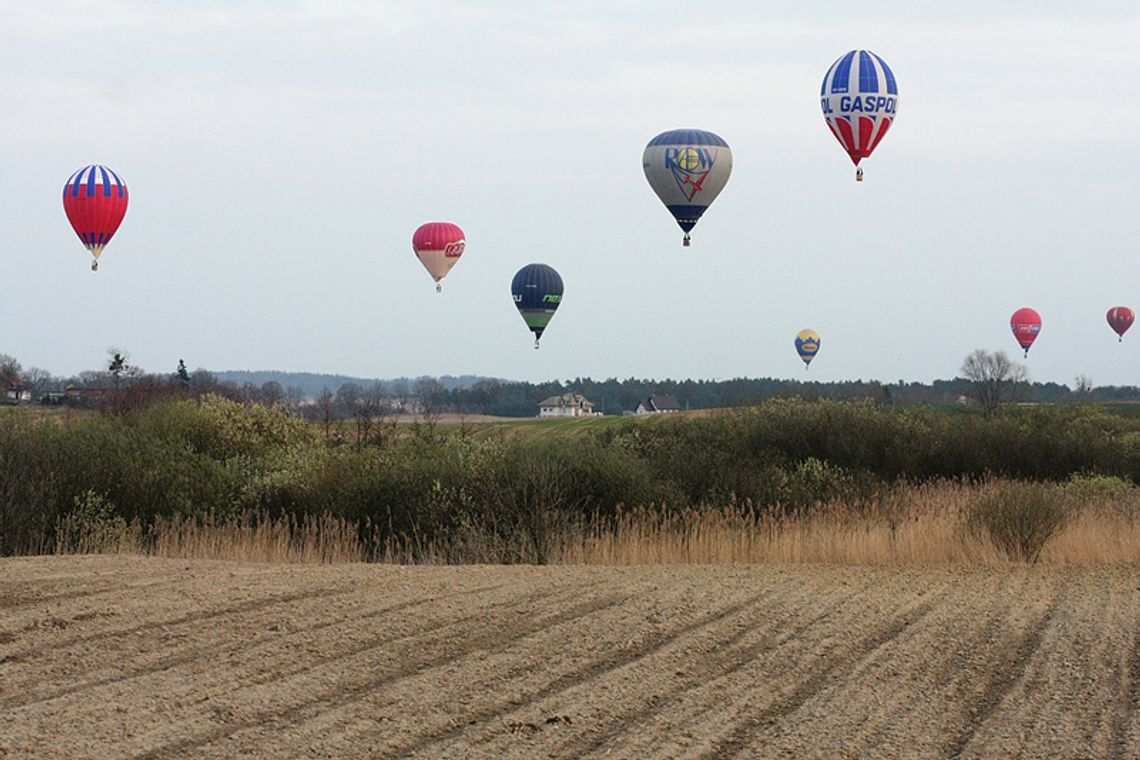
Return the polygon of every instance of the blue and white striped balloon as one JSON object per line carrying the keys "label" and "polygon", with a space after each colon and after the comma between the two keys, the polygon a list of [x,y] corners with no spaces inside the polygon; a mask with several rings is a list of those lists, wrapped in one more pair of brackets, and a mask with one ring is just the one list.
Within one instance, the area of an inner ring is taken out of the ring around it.
{"label": "blue and white striped balloon", "polygon": [[[856,166],[872,153],[891,127],[897,115],[899,94],[894,74],[884,60],[869,50],[852,50],[835,61],[825,74],[820,90],[821,106],[826,123]],[[857,172],[857,180],[862,178],[862,169]]]}

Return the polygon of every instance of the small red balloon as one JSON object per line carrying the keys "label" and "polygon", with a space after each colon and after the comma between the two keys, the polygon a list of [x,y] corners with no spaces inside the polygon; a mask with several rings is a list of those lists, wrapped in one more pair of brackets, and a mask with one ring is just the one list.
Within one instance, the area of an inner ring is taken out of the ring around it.
{"label": "small red balloon", "polygon": [[1135,315],[1132,309],[1124,306],[1119,306],[1109,309],[1106,316],[1108,324],[1119,335],[1119,341],[1122,341],[1123,334],[1130,328],[1134,321]]}
{"label": "small red balloon", "polygon": [[466,245],[463,231],[455,224],[443,222],[432,222],[421,225],[413,235],[412,244],[414,253],[437,283],[437,293],[442,289],[439,284],[463,254]]}
{"label": "small red balloon", "polygon": [[1042,325],[1042,321],[1038,312],[1030,308],[1021,308],[1014,312],[1010,321],[1010,326],[1016,340],[1024,350],[1026,358],[1029,349],[1040,333]]}

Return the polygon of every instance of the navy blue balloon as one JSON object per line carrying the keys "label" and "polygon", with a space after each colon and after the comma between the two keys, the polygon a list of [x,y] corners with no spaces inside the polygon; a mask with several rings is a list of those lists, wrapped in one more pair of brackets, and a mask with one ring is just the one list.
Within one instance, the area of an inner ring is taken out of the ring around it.
{"label": "navy blue balloon", "polygon": [[559,274],[549,265],[534,263],[524,267],[517,272],[512,281],[511,290],[514,302],[528,327],[535,334],[535,348],[538,348],[539,340],[561,302],[563,291],[563,281]]}

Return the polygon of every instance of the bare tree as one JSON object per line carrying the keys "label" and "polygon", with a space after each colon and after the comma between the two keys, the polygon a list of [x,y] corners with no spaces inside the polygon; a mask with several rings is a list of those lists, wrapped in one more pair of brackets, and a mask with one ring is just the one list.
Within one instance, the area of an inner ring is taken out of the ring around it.
{"label": "bare tree", "polygon": [[5,354],[0,354],[0,383],[3,387],[0,391],[6,390],[11,382],[21,378],[22,368],[20,362],[13,357]]}
{"label": "bare tree", "polygon": [[269,380],[262,384],[259,389],[259,394],[260,400],[263,405],[271,407],[283,403],[285,398],[285,392],[280,383],[274,380]]}
{"label": "bare tree", "polygon": [[376,442],[381,445],[387,433],[384,422],[391,409],[389,400],[382,384],[377,382],[362,391],[355,416],[356,420],[358,445],[364,445],[371,440],[375,431]]}
{"label": "bare tree", "polygon": [[1091,395],[1093,388],[1093,382],[1086,374],[1077,374],[1074,379],[1074,392],[1085,398]]}
{"label": "bare tree", "polygon": [[209,393],[218,393],[220,385],[216,377],[206,369],[198,368],[190,376],[188,388],[191,394],[199,397]]}
{"label": "bare tree", "polygon": [[426,428],[426,438],[434,438],[435,428],[445,408],[448,397],[448,391],[437,379],[425,376],[416,381],[414,390],[419,418]]}
{"label": "bare tree", "polygon": [[399,380],[394,383],[391,390],[391,397],[396,407],[396,414],[405,414],[408,409],[411,393],[406,382]]}
{"label": "bare tree", "polygon": [[[366,389],[354,383],[345,383],[339,387],[335,395],[334,405],[341,417],[352,419],[355,423],[357,447],[361,447],[370,442],[378,419],[382,422],[388,411],[388,401],[381,383],[375,383]],[[383,430],[381,426],[378,437],[383,438]]]}
{"label": "bare tree", "polygon": [[294,385],[289,385],[285,387],[285,395],[286,403],[289,409],[295,411],[299,410],[305,399],[305,392],[301,387]]}
{"label": "bare tree", "polygon": [[316,399],[316,409],[320,420],[324,427],[326,441],[331,440],[331,428],[332,422],[337,418],[337,408],[334,395],[327,386],[322,388]]}
{"label": "bare tree", "polygon": [[74,378],[75,384],[81,387],[96,389],[103,389],[110,382],[111,376],[109,372],[96,370],[84,370],[79,373],[79,375]]}
{"label": "bare tree", "polygon": [[989,414],[995,411],[1003,401],[1014,401],[1021,386],[1027,379],[1028,375],[1025,366],[1010,360],[1007,354],[1001,351],[993,352],[978,349],[967,356],[960,368],[962,375],[972,383],[975,399],[984,412]]}
{"label": "bare tree", "polygon": [[36,367],[30,367],[24,371],[22,379],[27,387],[37,398],[53,388],[51,387],[58,382],[49,371]]}
{"label": "bare tree", "polygon": [[335,394],[335,403],[337,407],[339,415],[343,418],[347,419],[355,416],[359,402],[363,393],[363,389],[358,385],[354,383],[343,383],[337,390]]}

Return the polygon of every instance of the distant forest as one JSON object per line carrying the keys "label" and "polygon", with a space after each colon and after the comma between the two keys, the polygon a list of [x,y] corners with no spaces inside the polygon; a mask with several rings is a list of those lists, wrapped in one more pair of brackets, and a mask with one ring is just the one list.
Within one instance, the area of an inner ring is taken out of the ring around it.
{"label": "distant forest", "polygon": [[[384,413],[428,408],[432,411],[512,417],[535,417],[541,400],[566,393],[580,393],[594,404],[594,410],[612,416],[631,411],[653,394],[674,396],[683,410],[745,406],[773,398],[788,397],[835,400],[866,400],[881,404],[916,405],[952,405],[975,392],[970,380],[962,378],[921,383],[863,381],[824,382],[769,378],[736,378],[728,380],[658,380],[638,378],[596,380],[588,377],[536,383],[468,375],[377,380],[340,375],[271,371],[188,371],[183,363],[171,374],[149,373],[128,363],[125,358],[112,351],[108,370],[87,371],[71,377],[55,376],[39,368],[24,369],[16,359],[0,353],[0,388],[23,387],[34,402],[88,404],[94,395],[85,393],[65,394],[67,387],[92,391],[115,388],[153,389],[170,388],[198,395],[214,393],[238,400],[285,405],[314,415],[314,407],[323,407],[325,415],[352,416],[362,409]],[[1019,384],[1015,399],[1027,403],[1100,402],[1140,402],[1140,388],[1133,386],[1093,386],[1083,377],[1083,387],[1072,388],[1065,384],[1032,382]]]}
{"label": "distant forest", "polygon": [[[214,372],[216,380],[251,391],[270,382],[313,400],[324,390],[351,398],[358,390],[377,389],[392,399],[414,398],[429,387],[437,396],[437,406],[452,412],[513,417],[533,417],[541,400],[566,393],[580,393],[594,404],[595,411],[614,416],[632,410],[654,393],[674,396],[684,410],[742,406],[777,397],[840,400],[868,400],[885,404],[942,405],[955,404],[972,393],[971,382],[963,378],[922,383],[863,381],[823,382],[769,378],[736,378],[728,380],[658,380],[638,378],[596,380],[588,377],[538,383],[472,376],[378,380],[306,373],[260,372]],[[1062,383],[1024,383],[1019,398],[1029,403],[1140,401],[1140,386],[1106,386],[1077,391]]]}

